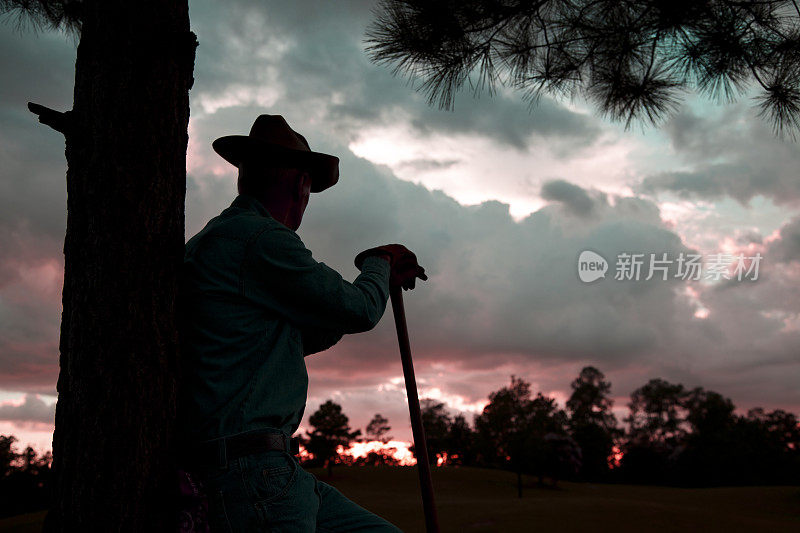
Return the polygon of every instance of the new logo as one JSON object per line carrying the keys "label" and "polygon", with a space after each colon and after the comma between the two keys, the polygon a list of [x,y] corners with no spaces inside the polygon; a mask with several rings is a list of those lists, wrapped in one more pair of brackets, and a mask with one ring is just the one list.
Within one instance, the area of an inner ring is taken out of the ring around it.
{"label": "new logo", "polygon": [[608,263],[602,256],[590,250],[586,250],[580,253],[578,260],[578,276],[582,282],[589,283],[601,278],[605,278],[605,274],[608,269]]}

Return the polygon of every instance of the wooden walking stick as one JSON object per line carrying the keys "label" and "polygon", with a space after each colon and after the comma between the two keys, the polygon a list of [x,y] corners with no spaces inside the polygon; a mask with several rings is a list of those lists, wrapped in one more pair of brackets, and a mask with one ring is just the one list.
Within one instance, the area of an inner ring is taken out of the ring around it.
{"label": "wooden walking stick", "polygon": [[427,533],[439,533],[439,528],[431,478],[431,473],[422,420],[411,354],[402,294],[402,286],[391,286],[390,291],[390,296],[397,333],[406,387],[411,420],[415,451],[421,488]]}

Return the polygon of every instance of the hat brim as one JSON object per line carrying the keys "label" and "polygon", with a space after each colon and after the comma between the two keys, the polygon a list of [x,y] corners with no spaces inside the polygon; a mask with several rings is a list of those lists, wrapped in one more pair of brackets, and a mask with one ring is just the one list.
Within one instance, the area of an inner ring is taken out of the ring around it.
{"label": "hat brim", "polygon": [[216,139],[212,144],[213,149],[228,162],[237,167],[244,161],[250,159],[270,161],[279,164],[293,164],[308,170],[311,176],[311,192],[320,192],[336,184],[339,177],[339,157],[317,152],[296,150],[291,149],[249,136],[241,135],[231,135]]}

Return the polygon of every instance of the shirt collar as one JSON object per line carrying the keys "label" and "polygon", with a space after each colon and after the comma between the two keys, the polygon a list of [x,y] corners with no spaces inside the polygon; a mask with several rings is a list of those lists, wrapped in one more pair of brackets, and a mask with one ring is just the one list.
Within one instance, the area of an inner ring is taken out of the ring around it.
{"label": "shirt collar", "polygon": [[260,216],[271,217],[271,215],[261,202],[254,197],[246,194],[239,194],[233,201],[230,208],[237,208],[257,212]]}

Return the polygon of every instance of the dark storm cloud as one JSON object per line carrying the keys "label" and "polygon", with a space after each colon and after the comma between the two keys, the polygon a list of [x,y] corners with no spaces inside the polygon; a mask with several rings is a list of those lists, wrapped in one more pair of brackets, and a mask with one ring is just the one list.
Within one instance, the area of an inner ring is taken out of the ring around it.
{"label": "dark storm cloud", "polygon": [[645,177],[634,189],[645,194],[656,194],[661,191],[669,191],[686,198],[716,199],[730,197],[745,205],[758,194],[771,199],[776,203],[793,207],[800,205],[800,151],[797,144],[789,140],[777,141],[767,123],[756,116],[743,103],[726,107],[717,118],[699,116],[686,109],[665,125],[665,129],[678,156],[684,160],[686,169],[664,171]]}
{"label": "dark storm cloud", "polygon": [[19,405],[5,404],[0,404],[0,420],[4,421],[21,422],[37,422],[51,424],[54,422],[55,412],[55,405],[49,405],[36,395],[26,393],[23,403]]}
{"label": "dark storm cloud", "polygon": [[736,240],[738,245],[759,244],[763,244],[763,237],[757,231],[751,230],[745,230],[737,235]]}
{"label": "dark storm cloud", "polygon": [[69,108],[72,92],[71,86],[74,66],[74,50],[72,42],[59,35],[45,34],[16,33],[5,25],[0,32],[0,44],[3,50],[0,59],[3,82],[0,89],[0,200],[0,288],[18,279],[20,270],[53,259],[59,261],[64,234],[66,198],[64,147],[63,137],[39,123],[26,107],[28,101],[34,101],[60,109]]}
{"label": "dark storm cloud", "polygon": [[17,32],[0,20],[0,48],[3,52],[0,56],[0,70],[3,74],[3,82],[0,86],[0,105],[4,110],[3,121],[7,120],[9,110],[21,111],[28,115],[27,119],[36,118],[27,111],[25,104],[28,100],[59,109],[71,108],[72,96],[71,86],[74,80],[74,63],[75,59],[74,44],[71,38],[55,33],[47,32],[43,33]]}
{"label": "dark storm cloud", "polygon": [[541,189],[541,197],[546,200],[559,202],[575,215],[582,216],[586,216],[590,215],[594,205],[594,201],[587,192],[587,191],[580,187],[562,180],[552,180],[544,183]]}
{"label": "dark storm cloud", "polygon": [[794,262],[800,263],[800,216],[794,218],[779,229],[778,239],[771,242],[766,252],[771,260],[789,263]]}
{"label": "dark storm cloud", "polygon": [[[49,342],[37,342],[31,339],[25,342],[0,340],[0,369],[0,389],[11,391],[22,391],[54,394],[58,372],[58,329],[56,323],[55,331],[49,334],[56,339]],[[1,317],[5,318],[6,314],[2,313]],[[42,322],[50,326],[50,322]],[[8,332],[4,329],[3,334]]]}
{"label": "dark storm cloud", "polygon": [[73,42],[56,34],[13,33],[7,26],[0,26],[0,44],[4,52],[0,56],[0,67],[4,81],[0,85],[0,158],[0,236],[4,259],[12,255],[27,261],[31,256],[54,255],[61,249],[56,243],[64,237],[66,196],[64,148],[63,136],[38,123],[36,116],[27,110],[27,101],[37,102],[57,109],[68,109],[71,105],[74,70],[74,47]]}
{"label": "dark storm cloud", "polygon": [[427,107],[410,123],[423,134],[438,131],[455,134],[473,133],[493,138],[520,150],[526,150],[529,143],[529,137],[534,134],[550,138],[555,137],[563,137],[576,141],[589,143],[597,138],[600,131],[595,122],[588,117],[571,112],[559,106],[547,98],[543,98],[538,105],[530,109],[518,99],[497,95],[491,98],[485,95],[481,98],[473,99],[468,93],[461,96],[461,108],[456,109],[453,113],[443,112]]}
{"label": "dark storm cloud", "polygon": [[423,159],[415,159],[398,164],[399,168],[412,170],[416,172],[428,171],[429,170],[450,168],[460,163],[460,161],[451,159],[447,160]]}
{"label": "dark storm cloud", "polygon": [[[526,149],[531,135],[569,138],[584,144],[591,143],[601,130],[592,118],[567,110],[545,97],[529,114],[527,105],[518,98],[500,94],[475,100],[468,91],[457,98],[455,113],[436,109],[426,105],[424,96],[411,89],[408,84],[391,75],[390,68],[371,64],[363,50],[364,31],[372,18],[372,2],[310,3],[306,9],[299,9],[296,4],[277,2],[260,3],[235,2],[222,14],[214,3],[194,2],[192,8],[200,41],[193,97],[200,101],[209,93],[223,93],[239,83],[252,81],[266,89],[282,91],[286,94],[285,108],[272,110],[278,114],[294,107],[298,110],[294,115],[326,113],[329,120],[339,125],[344,135],[352,136],[365,125],[390,124],[406,120],[419,135],[444,134],[478,134],[522,150]],[[203,48],[203,35],[208,45]]]}

